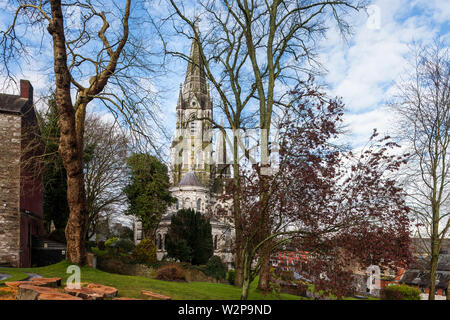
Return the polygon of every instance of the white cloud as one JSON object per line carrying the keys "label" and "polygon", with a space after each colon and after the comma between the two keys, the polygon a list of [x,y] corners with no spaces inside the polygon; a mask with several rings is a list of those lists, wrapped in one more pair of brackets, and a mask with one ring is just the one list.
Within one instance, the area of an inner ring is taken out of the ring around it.
{"label": "white cloud", "polygon": [[350,21],[354,28],[354,34],[347,44],[342,41],[337,30],[330,29],[323,44],[321,58],[323,63],[329,71],[324,80],[329,84],[330,90],[333,95],[342,96],[349,113],[345,116],[352,132],[352,144],[356,146],[369,138],[374,127],[388,131],[390,127],[386,118],[391,116],[381,108],[389,97],[388,93],[393,92],[393,87],[405,70],[407,63],[405,57],[409,51],[408,46],[414,41],[425,43],[431,41],[439,31],[442,12],[448,12],[450,5],[444,1],[418,1],[412,2],[404,0],[393,1],[379,0],[372,3],[379,7],[380,17],[380,28],[376,29],[367,27],[367,14],[363,12],[359,13]]}

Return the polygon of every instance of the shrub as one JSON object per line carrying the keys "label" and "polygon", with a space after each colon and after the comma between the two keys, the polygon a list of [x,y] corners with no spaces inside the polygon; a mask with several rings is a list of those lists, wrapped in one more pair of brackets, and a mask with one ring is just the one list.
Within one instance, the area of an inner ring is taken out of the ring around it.
{"label": "shrub", "polygon": [[420,290],[414,287],[408,286],[403,284],[401,285],[390,285],[384,288],[381,293],[381,298],[385,300],[420,300]]}
{"label": "shrub", "polygon": [[91,251],[97,256],[100,257],[105,256],[109,253],[108,252],[107,250],[100,250],[99,248],[95,247],[91,247]]}
{"label": "shrub", "polygon": [[113,245],[116,250],[118,250],[119,253],[129,253],[133,251],[135,247],[134,242],[128,239],[119,239]]}
{"label": "shrub", "polygon": [[226,277],[226,271],[227,271],[225,266],[222,262],[219,256],[212,256],[208,261],[205,267],[205,274],[209,276],[211,276],[218,280],[221,279],[225,279]]}
{"label": "shrub", "polygon": [[234,285],[235,279],[235,272],[237,271],[233,270],[229,270],[227,274],[227,278],[230,284]]}
{"label": "shrub", "polygon": [[182,268],[181,266],[174,264],[170,264],[162,267],[157,270],[155,278],[159,280],[172,281],[186,281],[186,276],[185,272]]}
{"label": "shrub", "polygon": [[156,255],[156,247],[152,240],[148,239],[143,239],[134,249],[132,253],[132,257],[135,262],[137,263],[148,264],[152,264],[156,263],[157,260]]}
{"label": "shrub", "polygon": [[112,238],[111,238],[105,241],[105,247],[109,248],[113,247],[115,242],[118,241],[118,237],[114,237]]}
{"label": "shrub", "polygon": [[168,256],[182,262],[188,262],[194,265],[201,265],[206,263],[213,254],[213,244],[210,221],[202,214],[191,209],[181,209],[171,219],[171,223],[169,228],[167,240],[167,252]]}

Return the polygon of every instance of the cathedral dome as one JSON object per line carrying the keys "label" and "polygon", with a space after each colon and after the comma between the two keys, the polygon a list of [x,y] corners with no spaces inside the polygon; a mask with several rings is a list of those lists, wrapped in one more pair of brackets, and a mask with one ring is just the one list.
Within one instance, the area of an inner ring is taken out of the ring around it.
{"label": "cathedral dome", "polygon": [[199,179],[195,174],[194,172],[190,171],[191,172],[187,172],[178,185],[179,187],[182,186],[194,186],[203,187]]}

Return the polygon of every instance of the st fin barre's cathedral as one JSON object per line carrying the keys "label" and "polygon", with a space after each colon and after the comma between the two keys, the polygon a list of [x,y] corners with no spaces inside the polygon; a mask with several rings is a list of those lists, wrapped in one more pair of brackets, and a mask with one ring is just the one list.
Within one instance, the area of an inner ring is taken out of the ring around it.
{"label": "st fin barre's cathedral", "polygon": [[[176,132],[171,145],[170,177],[172,186],[169,190],[176,199],[176,203],[167,209],[167,213],[163,216],[156,233],[157,259],[161,260],[167,255],[166,246],[166,240],[172,216],[180,209],[193,209],[208,216],[219,207],[225,210],[230,207],[230,203],[225,203],[219,197],[223,190],[224,183],[230,176],[230,168],[227,164],[226,142],[221,130],[217,133],[214,146],[211,122],[213,118],[213,108],[203,64],[201,60],[198,46],[198,42],[195,38],[192,43],[184,84],[180,89],[176,110],[177,114]],[[232,225],[224,220],[211,216],[210,220],[212,231],[214,254],[220,257],[227,266],[231,267],[233,260],[231,245],[234,234],[234,229]],[[141,223],[137,221],[134,226],[135,234],[135,244],[139,243],[143,236]]]}

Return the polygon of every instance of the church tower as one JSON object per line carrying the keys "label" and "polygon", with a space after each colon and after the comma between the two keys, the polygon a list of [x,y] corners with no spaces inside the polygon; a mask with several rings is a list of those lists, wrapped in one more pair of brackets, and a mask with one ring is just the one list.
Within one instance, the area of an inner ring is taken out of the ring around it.
{"label": "church tower", "polygon": [[171,158],[172,180],[173,185],[177,185],[188,172],[194,172],[204,187],[210,186],[211,180],[212,156],[212,139],[211,122],[208,120],[213,118],[212,103],[209,90],[206,79],[204,64],[199,50],[200,40],[198,37],[194,37],[191,47],[190,56],[185,77],[184,86],[180,85],[178,100],[176,109],[177,115],[176,133],[171,145]]}

